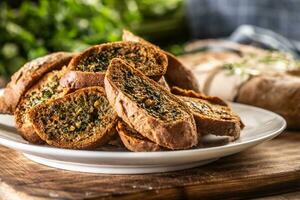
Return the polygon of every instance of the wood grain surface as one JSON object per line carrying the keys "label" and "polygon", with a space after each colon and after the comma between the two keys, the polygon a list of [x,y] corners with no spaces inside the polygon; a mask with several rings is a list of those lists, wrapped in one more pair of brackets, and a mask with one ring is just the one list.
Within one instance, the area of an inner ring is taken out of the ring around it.
{"label": "wood grain surface", "polygon": [[300,133],[291,132],[282,134],[282,135],[272,140],[241,153],[221,159],[208,165],[197,168],[175,172],[143,175],[116,175],[98,174],[78,173],[55,169],[34,163],[26,159],[22,154],[4,147],[0,147],[0,199],[35,199],[112,199],[121,197],[125,199],[153,199],[157,198],[162,199],[224,199],[228,198],[233,199],[256,197],[300,190]]}

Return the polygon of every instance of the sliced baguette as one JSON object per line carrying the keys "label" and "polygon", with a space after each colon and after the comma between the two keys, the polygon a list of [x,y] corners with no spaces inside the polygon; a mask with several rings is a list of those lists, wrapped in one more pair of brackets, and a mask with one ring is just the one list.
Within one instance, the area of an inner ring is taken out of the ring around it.
{"label": "sliced baguette", "polygon": [[[199,88],[198,81],[190,70],[172,54],[166,51],[162,50],[167,57],[168,61],[168,65],[167,70],[165,76],[167,83],[171,86],[177,86],[182,88],[187,89],[193,90],[198,92]],[[154,46],[155,47],[159,49],[157,46],[147,41],[140,37],[135,35],[129,31],[127,30],[123,30],[123,34],[122,37],[123,41],[130,41],[139,42]]]}
{"label": "sliced baguette", "polygon": [[241,120],[236,114],[232,112],[231,108],[222,100],[217,97],[213,97],[207,96],[197,93],[193,91],[189,91],[174,87],[171,91],[179,96],[186,104],[189,107],[193,114],[197,125],[197,129],[199,134],[204,135],[210,134],[222,136],[229,136],[234,139],[238,139],[240,135],[241,130],[243,129],[244,125]]}
{"label": "sliced baguette", "polygon": [[70,71],[66,76],[62,78],[61,83],[62,87],[80,88],[88,86],[103,86],[104,82],[103,82],[106,70],[107,70],[110,60],[114,58],[121,58],[126,60],[133,66],[141,71],[147,76],[155,80],[159,80],[165,73],[167,69],[167,58],[161,51],[154,47],[149,45],[136,42],[126,42],[116,42],[103,44],[94,46],[88,49],[72,59],[68,67]]}
{"label": "sliced baguette", "polygon": [[208,96],[202,93],[191,90],[188,90],[177,87],[172,87],[171,89],[171,93],[177,95],[191,97],[206,100],[210,102],[211,103],[225,106],[229,106],[228,105],[225,101],[218,97],[214,96]]}
{"label": "sliced baguette", "polygon": [[44,142],[36,133],[29,119],[29,115],[28,114],[30,110],[36,106],[49,100],[50,99],[58,98],[63,96],[69,92],[69,90],[59,87],[59,80],[63,75],[65,70],[55,70],[48,73],[33,86],[22,96],[14,114],[16,122],[16,126],[23,138],[32,143],[39,144]]}
{"label": "sliced baguette", "polygon": [[133,129],[129,127],[126,123],[120,120],[118,123],[117,128],[118,133],[124,145],[128,150],[136,152],[158,151],[166,150],[166,149],[162,147],[148,139],[143,136],[137,132]]}
{"label": "sliced baguette", "polygon": [[145,137],[161,146],[172,149],[186,149],[196,145],[198,141],[198,137],[195,122],[191,112],[183,102],[157,83],[146,76],[140,71],[130,66],[124,61],[120,59],[112,59],[104,80],[107,97],[110,103],[116,111],[119,117],[123,119],[127,124]]}
{"label": "sliced baguette", "polygon": [[50,145],[63,148],[82,149],[89,149],[97,147],[109,141],[115,132],[115,127],[117,120],[117,115],[107,100],[103,88],[99,87],[91,87],[82,89],[76,91],[63,97],[38,105],[29,112],[30,120],[39,136]]}
{"label": "sliced baguette", "polygon": [[13,114],[18,103],[22,95],[33,85],[46,73],[56,69],[60,69],[62,66],[67,65],[74,54],[65,52],[56,52],[58,53],[53,53],[33,60],[27,63],[22,67],[11,77],[11,81],[7,85],[5,89],[3,96],[0,97],[0,113]]}

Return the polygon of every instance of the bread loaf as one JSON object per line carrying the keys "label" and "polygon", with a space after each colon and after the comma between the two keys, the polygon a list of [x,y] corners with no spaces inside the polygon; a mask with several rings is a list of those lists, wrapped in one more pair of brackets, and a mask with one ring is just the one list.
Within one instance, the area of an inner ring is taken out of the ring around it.
{"label": "bread loaf", "polygon": [[293,129],[300,129],[300,123],[299,121],[300,117],[300,77],[296,76],[292,76],[284,73],[278,73],[280,74],[258,76],[254,77],[242,85],[236,98],[236,101],[240,103],[248,104],[264,108],[270,110],[279,114],[283,116],[287,122],[288,128]]}

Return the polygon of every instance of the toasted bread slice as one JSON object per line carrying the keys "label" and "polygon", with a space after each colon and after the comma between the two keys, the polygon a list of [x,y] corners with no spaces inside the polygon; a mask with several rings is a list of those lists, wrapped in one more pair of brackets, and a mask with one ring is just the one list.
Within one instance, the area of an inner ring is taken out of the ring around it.
{"label": "toasted bread slice", "polygon": [[[198,81],[190,70],[172,54],[168,52],[164,51],[162,51],[166,54],[168,61],[168,65],[167,70],[165,76],[167,83],[171,86],[177,86],[182,88],[187,89],[193,90],[198,92],[199,88]],[[139,42],[154,46],[155,47],[159,49],[160,48],[151,43],[138,36],[135,35],[127,30],[123,30],[123,34],[122,37],[123,41],[130,41]]]}
{"label": "toasted bread slice", "polygon": [[0,113],[13,114],[17,105],[19,102],[22,95],[33,85],[46,73],[56,69],[60,69],[63,66],[68,64],[73,55],[72,53],[62,52],[56,52],[58,53],[53,53],[33,60],[27,63],[14,74],[11,78],[11,81],[7,85],[4,91],[4,95],[0,97]]}
{"label": "toasted bread slice", "polygon": [[50,145],[51,145],[63,148],[82,149],[89,149],[97,147],[108,142],[116,130],[114,130],[117,120],[117,115],[109,103],[105,95],[103,88],[99,87],[90,87],[88,88],[80,89],[63,97],[49,101],[45,103],[41,104],[30,110],[29,115],[31,122],[39,136]]}
{"label": "toasted bread slice", "polygon": [[158,151],[166,150],[166,148],[164,148],[155,143],[148,139],[143,136],[133,129],[129,127],[126,123],[120,120],[118,123],[117,128],[118,133],[124,145],[128,150],[136,152]]}
{"label": "toasted bread slice", "polygon": [[235,139],[239,138],[241,130],[243,129],[244,125],[241,120],[239,116],[232,112],[229,106],[222,100],[217,97],[213,97],[207,96],[197,93],[193,91],[189,91],[178,88],[172,88],[172,92],[176,93],[184,102],[188,105],[192,112],[194,116],[197,126],[198,133],[202,135],[212,134],[222,136],[229,136]]}
{"label": "toasted bread slice", "polygon": [[47,101],[50,99],[61,97],[70,91],[68,89],[64,89],[59,86],[59,80],[63,75],[65,70],[55,70],[48,73],[41,79],[22,96],[14,114],[16,122],[16,126],[18,130],[22,136],[24,138],[28,141],[35,144],[44,143],[44,142],[36,133],[29,119],[28,112],[33,108],[38,105]]}
{"label": "toasted bread slice", "polygon": [[211,103],[225,106],[229,106],[228,105],[225,101],[218,97],[214,96],[208,96],[202,93],[191,90],[188,90],[177,87],[172,87],[171,89],[171,93],[177,95],[191,97],[206,100],[210,102]]}
{"label": "toasted bread slice", "polygon": [[66,77],[62,78],[61,85],[65,87],[78,88],[89,86],[103,86],[104,82],[103,81],[105,73],[112,58],[120,58],[124,59],[132,66],[138,69],[147,76],[155,80],[159,80],[165,73],[167,69],[167,58],[162,52],[155,48],[149,45],[136,42],[128,42],[116,42],[103,44],[94,46],[81,53],[81,54],[73,58],[68,67],[71,72],[71,75],[66,73]]}
{"label": "toasted bread slice", "polygon": [[176,97],[156,82],[146,76],[140,71],[130,66],[124,61],[120,59],[113,59],[109,67],[105,77],[105,88],[108,100],[118,114],[127,124],[145,137],[161,146],[172,149],[186,149],[196,145],[198,141],[198,136],[196,130],[196,126],[192,114],[188,108],[180,99]]}

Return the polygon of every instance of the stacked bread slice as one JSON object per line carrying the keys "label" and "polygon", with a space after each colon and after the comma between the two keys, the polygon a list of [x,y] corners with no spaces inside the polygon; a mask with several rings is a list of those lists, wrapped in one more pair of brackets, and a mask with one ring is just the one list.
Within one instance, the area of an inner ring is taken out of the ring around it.
{"label": "stacked bread slice", "polygon": [[4,90],[4,95],[0,97],[0,112],[2,113],[13,114],[23,94],[47,73],[53,70],[58,69],[67,64],[73,56],[74,54],[69,53],[65,52],[56,52],[58,53],[53,53],[33,60],[27,63],[23,66],[11,77],[11,81],[9,82]]}
{"label": "stacked bread slice", "polygon": [[105,77],[105,88],[109,102],[113,106],[119,117],[131,127],[145,137],[161,146],[172,149],[186,149],[195,146],[198,141],[195,122],[191,112],[185,104],[181,100],[154,81],[147,77],[140,71],[132,67],[124,61],[120,59],[113,59],[108,69],[108,71]]}
{"label": "stacked bread slice", "polygon": [[108,67],[110,62],[114,58],[120,58],[125,60],[131,65],[138,69],[147,76],[155,80],[159,80],[165,73],[167,68],[167,57],[160,51],[156,48],[150,45],[144,44],[137,42],[126,41],[122,42],[116,42],[103,44],[94,46],[86,50],[72,59],[68,66],[69,71],[61,80],[61,85],[77,89],[90,86],[104,86],[104,78]]}
{"label": "stacked bread slice", "polygon": [[55,70],[48,73],[25,93],[21,98],[16,108],[15,113],[16,124],[17,128],[23,137],[27,140],[32,143],[43,143],[44,141],[40,139],[39,135],[35,133],[34,129],[29,119],[29,111],[33,108],[40,104],[42,104],[47,101],[51,99],[55,99],[56,98],[65,96],[69,91],[69,89],[60,87],[59,82],[60,78],[63,76],[65,69],[60,70]]}
{"label": "stacked bread slice", "polygon": [[[102,44],[94,46],[78,54],[67,54],[53,63],[45,62],[46,64],[35,62],[31,65],[33,70],[20,69],[14,77],[26,70],[26,75],[34,78],[21,87],[23,92],[18,91],[11,97],[18,97],[14,104],[14,109],[7,103],[8,95],[0,99],[0,107],[2,112],[13,111],[16,119],[17,127],[23,137],[30,142],[39,144],[44,143],[61,148],[82,149],[94,149],[107,144],[115,144],[117,140],[122,142],[124,147],[131,151],[159,151],[195,148],[205,134],[228,136],[237,139],[243,127],[241,120],[229,107],[225,102],[216,97],[209,97],[198,93],[193,77],[175,57],[152,44],[125,30],[124,35],[125,41]],[[45,69],[37,77],[35,69]],[[6,90],[18,87],[10,83]],[[173,87],[171,91],[169,86],[181,86],[185,89]]]}

